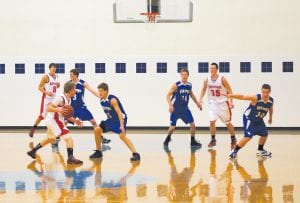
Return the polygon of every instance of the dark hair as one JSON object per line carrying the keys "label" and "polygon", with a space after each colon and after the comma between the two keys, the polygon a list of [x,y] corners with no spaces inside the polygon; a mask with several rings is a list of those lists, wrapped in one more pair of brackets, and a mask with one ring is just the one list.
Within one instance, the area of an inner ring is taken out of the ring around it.
{"label": "dark hair", "polygon": [[74,87],[75,89],[75,83],[74,83],[71,81],[67,81],[64,85],[64,91],[65,93],[69,93]]}
{"label": "dark hair", "polygon": [[56,64],[54,63],[50,63],[49,66],[49,70],[52,66],[56,67]]}
{"label": "dark hair", "polygon": [[71,68],[70,73],[72,73],[78,77],[79,75],[79,73],[77,69],[72,69]]}
{"label": "dark hair", "polygon": [[215,69],[219,69],[219,65],[216,63],[212,63],[209,65],[214,66],[217,68]]}
{"label": "dark hair", "polygon": [[98,89],[103,89],[104,91],[108,91],[109,89],[108,84],[104,83],[102,83],[98,85]]}
{"label": "dark hair", "polygon": [[263,84],[262,87],[262,89],[269,89],[267,90],[271,91],[271,86],[268,84]]}
{"label": "dark hair", "polygon": [[189,75],[189,70],[188,69],[184,67],[185,68],[182,68],[180,69],[180,73],[185,72]]}

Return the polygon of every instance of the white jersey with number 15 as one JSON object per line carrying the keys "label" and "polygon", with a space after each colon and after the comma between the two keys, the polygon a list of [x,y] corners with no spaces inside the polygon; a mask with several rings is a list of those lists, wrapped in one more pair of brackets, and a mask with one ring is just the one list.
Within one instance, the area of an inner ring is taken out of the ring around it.
{"label": "white jersey with number 15", "polygon": [[207,79],[207,89],[208,101],[211,103],[220,103],[228,101],[228,99],[225,95],[227,94],[227,90],[223,84],[222,79],[223,81],[223,76],[218,75],[217,79],[216,80],[212,80],[210,76]]}

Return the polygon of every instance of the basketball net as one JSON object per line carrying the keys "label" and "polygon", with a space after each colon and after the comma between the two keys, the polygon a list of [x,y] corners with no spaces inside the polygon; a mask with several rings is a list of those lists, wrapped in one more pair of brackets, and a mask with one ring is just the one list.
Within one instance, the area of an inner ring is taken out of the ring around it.
{"label": "basketball net", "polygon": [[149,12],[145,13],[141,13],[139,14],[145,17],[144,20],[145,23],[157,23],[157,20],[159,16],[159,13],[153,12]]}
{"label": "basketball net", "polygon": [[140,15],[144,16],[144,21],[146,26],[146,30],[153,31],[155,30],[155,24],[156,24],[159,17],[159,13],[153,12],[149,12],[145,13],[140,13]]}

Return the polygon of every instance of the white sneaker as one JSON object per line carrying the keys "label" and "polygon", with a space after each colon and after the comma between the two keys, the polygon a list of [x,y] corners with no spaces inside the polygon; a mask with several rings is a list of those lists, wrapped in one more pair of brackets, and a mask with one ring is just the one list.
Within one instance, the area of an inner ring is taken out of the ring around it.
{"label": "white sneaker", "polygon": [[256,156],[257,154],[257,156],[266,157],[271,157],[272,155],[272,153],[265,150],[257,150]]}

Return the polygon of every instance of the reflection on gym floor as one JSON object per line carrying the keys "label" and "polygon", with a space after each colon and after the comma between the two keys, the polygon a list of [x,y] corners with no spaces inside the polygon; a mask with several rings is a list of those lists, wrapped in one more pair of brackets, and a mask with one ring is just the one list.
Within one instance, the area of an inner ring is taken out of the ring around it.
{"label": "reflection on gym floor", "polygon": [[[276,156],[269,159],[263,159],[255,157],[255,149],[244,150],[238,159],[232,160],[228,159],[228,150],[223,147],[212,149],[203,148],[191,149],[185,136],[180,135],[174,140],[169,148],[163,148],[161,143],[165,135],[134,135],[137,146],[141,146],[142,158],[141,162],[131,163],[125,147],[116,139],[112,138],[111,144],[103,147],[104,159],[89,160],[88,156],[93,148],[89,148],[92,137],[85,135],[75,137],[75,142],[79,143],[76,152],[84,161],[84,165],[68,165],[64,151],[64,147],[54,148],[49,147],[37,154],[37,158],[33,160],[26,156],[26,151],[34,145],[39,139],[26,141],[20,139],[21,135],[0,135],[4,138],[0,166],[0,202],[7,202],[76,202],[182,202],[283,202],[288,203],[300,201],[297,191],[300,185],[300,178],[298,174],[300,167],[296,156],[290,156],[288,160],[279,155],[280,149],[272,148]],[[14,143],[18,144],[20,150],[14,151],[16,160],[11,162],[11,156],[5,156],[5,152]],[[281,142],[282,137],[278,136],[273,138],[274,145]],[[298,147],[292,145],[290,149],[295,154],[299,154]],[[296,142],[299,137],[295,136]]]}
{"label": "reflection on gym floor", "polygon": [[[52,160],[49,164],[42,161],[40,156],[37,156],[37,159],[31,162],[27,167],[30,170],[41,180],[35,182],[35,187],[36,193],[40,195],[41,199],[45,201],[50,199],[54,199],[57,192],[59,193],[58,201],[61,202],[74,200],[75,201],[83,201],[87,199],[86,194],[86,189],[93,189],[95,196],[93,197],[105,198],[109,202],[123,202],[128,200],[127,193],[127,179],[131,177],[135,172],[140,163],[140,162],[131,163],[128,172],[124,175],[116,179],[116,178],[112,176],[108,179],[102,179],[102,172],[101,167],[102,163],[102,159],[91,160],[92,166],[80,170],[76,168],[81,165],[67,165],[61,153],[57,150],[53,150],[52,155]],[[86,187],[88,178],[93,176],[94,180],[94,185],[89,188]],[[137,196],[143,196],[143,185],[137,185]],[[25,190],[25,184],[18,183],[18,192],[22,189]],[[103,147],[107,149],[108,145]],[[17,183],[16,185],[16,192],[17,190]]]}
{"label": "reflection on gym floor", "polygon": [[196,190],[199,185],[201,184],[201,180],[200,182],[192,186],[190,186],[190,181],[194,173],[196,161],[196,158],[195,151],[191,150],[190,157],[190,161],[188,167],[185,167],[180,173],[177,168],[173,157],[169,148],[165,148],[165,149],[167,156],[168,163],[170,167],[170,180],[168,185],[158,185],[157,188],[157,192],[159,197],[164,196],[170,201],[188,201],[192,202],[194,198],[197,194]]}

